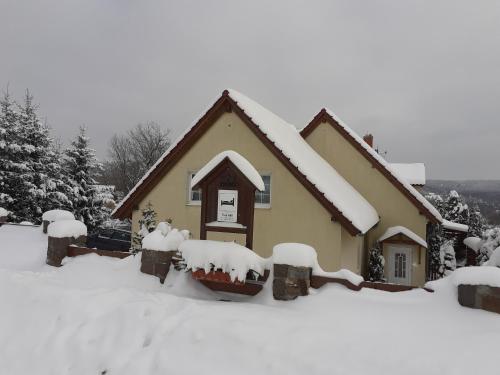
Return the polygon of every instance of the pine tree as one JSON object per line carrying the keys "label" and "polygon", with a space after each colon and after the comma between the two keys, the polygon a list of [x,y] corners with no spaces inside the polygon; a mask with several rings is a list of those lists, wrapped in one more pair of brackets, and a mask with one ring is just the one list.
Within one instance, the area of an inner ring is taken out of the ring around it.
{"label": "pine tree", "polygon": [[132,245],[133,250],[136,251],[140,250],[142,247],[142,240],[147,234],[152,232],[156,228],[157,224],[157,215],[151,203],[152,202],[148,202],[146,206],[142,211],[142,217],[139,221],[139,231],[133,234]]}
{"label": "pine tree", "polygon": [[437,278],[442,277],[441,268],[441,257],[440,252],[443,241],[442,229],[441,225],[437,224],[428,224],[427,229],[428,256],[429,268],[429,273],[428,277],[432,280]]}
{"label": "pine tree", "polygon": [[13,108],[13,104],[7,91],[0,102],[0,160],[2,161],[0,164],[0,206],[12,212],[14,199],[13,193],[15,189],[13,182],[14,164],[17,154],[18,147],[16,147],[17,135],[17,115]]}
{"label": "pine tree", "polygon": [[470,211],[469,218],[469,228],[468,237],[482,237],[486,225],[486,221],[481,213],[478,205],[474,203],[474,205]]}
{"label": "pine tree", "polygon": [[369,274],[369,281],[385,281],[384,274],[384,270],[385,260],[382,254],[381,248],[379,243],[377,242],[369,252],[368,268]]}
{"label": "pine tree", "polygon": [[469,209],[467,204],[465,204],[461,196],[456,191],[452,190],[449,194],[444,204],[444,218],[450,221],[463,224],[468,225],[469,221]]}
{"label": "pine tree", "polygon": [[91,230],[97,227],[104,219],[105,212],[102,208],[102,203],[99,198],[95,187],[96,182],[91,173],[101,167],[95,156],[95,151],[89,147],[89,139],[86,135],[86,131],[84,127],[80,127],[80,131],[76,138],[71,142],[71,147],[65,150],[65,169],[71,188],[71,196],[69,197],[72,203],[74,213],[76,218],[84,222]]}

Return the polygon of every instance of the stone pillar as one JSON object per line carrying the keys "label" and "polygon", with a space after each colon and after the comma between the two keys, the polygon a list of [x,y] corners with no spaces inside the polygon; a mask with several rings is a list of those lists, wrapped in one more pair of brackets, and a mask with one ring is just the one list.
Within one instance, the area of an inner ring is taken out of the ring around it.
{"label": "stone pillar", "polygon": [[58,238],[48,236],[48,242],[46,262],[50,266],[60,267],[62,261],[67,255],[68,251],[68,247],[72,244],[81,245],[85,245],[86,240],[86,236],[81,236],[77,238],[69,237]]}
{"label": "stone pillar", "polygon": [[310,281],[312,270],[310,267],[299,267],[283,264],[274,264],[273,295],[274,299],[279,300],[291,300],[295,299],[299,296],[307,296],[310,285]]}
{"label": "stone pillar", "polygon": [[462,284],[458,286],[458,300],[461,305],[472,308],[481,309],[492,312],[500,313],[500,287],[493,287],[486,285],[464,285]]}
{"label": "stone pillar", "polygon": [[163,284],[169,271],[170,266],[172,257],[175,255],[176,251],[162,251],[143,249],[141,253],[141,272],[147,274],[159,277],[161,283]]}
{"label": "stone pillar", "polygon": [[1,225],[7,222],[7,216],[0,216],[0,226],[3,226]]}

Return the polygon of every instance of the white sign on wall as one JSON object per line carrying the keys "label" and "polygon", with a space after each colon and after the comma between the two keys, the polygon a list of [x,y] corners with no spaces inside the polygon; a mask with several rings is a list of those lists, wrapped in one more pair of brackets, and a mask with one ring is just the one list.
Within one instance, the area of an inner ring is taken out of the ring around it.
{"label": "white sign on wall", "polygon": [[238,194],[238,190],[218,190],[218,200],[217,221],[222,222],[227,222],[236,223],[237,221]]}

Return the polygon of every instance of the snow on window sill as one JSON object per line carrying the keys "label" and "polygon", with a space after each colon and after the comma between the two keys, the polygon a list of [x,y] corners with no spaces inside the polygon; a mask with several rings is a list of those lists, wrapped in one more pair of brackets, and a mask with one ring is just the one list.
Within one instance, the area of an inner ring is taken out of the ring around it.
{"label": "snow on window sill", "polygon": [[224,222],[214,221],[212,222],[204,224],[209,227],[222,227],[233,228],[246,229],[246,226],[243,225],[238,223]]}
{"label": "snow on window sill", "polygon": [[189,206],[201,206],[201,201],[190,201],[186,202],[186,205]]}
{"label": "snow on window sill", "polygon": [[254,207],[260,209],[271,209],[271,204],[265,204],[259,203],[255,203]]}

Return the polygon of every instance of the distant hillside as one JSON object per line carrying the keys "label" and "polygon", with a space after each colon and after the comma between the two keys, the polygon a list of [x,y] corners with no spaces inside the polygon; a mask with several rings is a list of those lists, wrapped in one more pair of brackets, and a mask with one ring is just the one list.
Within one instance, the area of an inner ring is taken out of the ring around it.
{"label": "distant hillside", "polygon": [[456,190],[469,204],[476,203],[479,205],[481,211],[490,224],[500,225],[500,180],[467,180],[461,181],[439,180],[428,180],[423,192],[432,192],[438,194],[446,194],[451,190]]}

